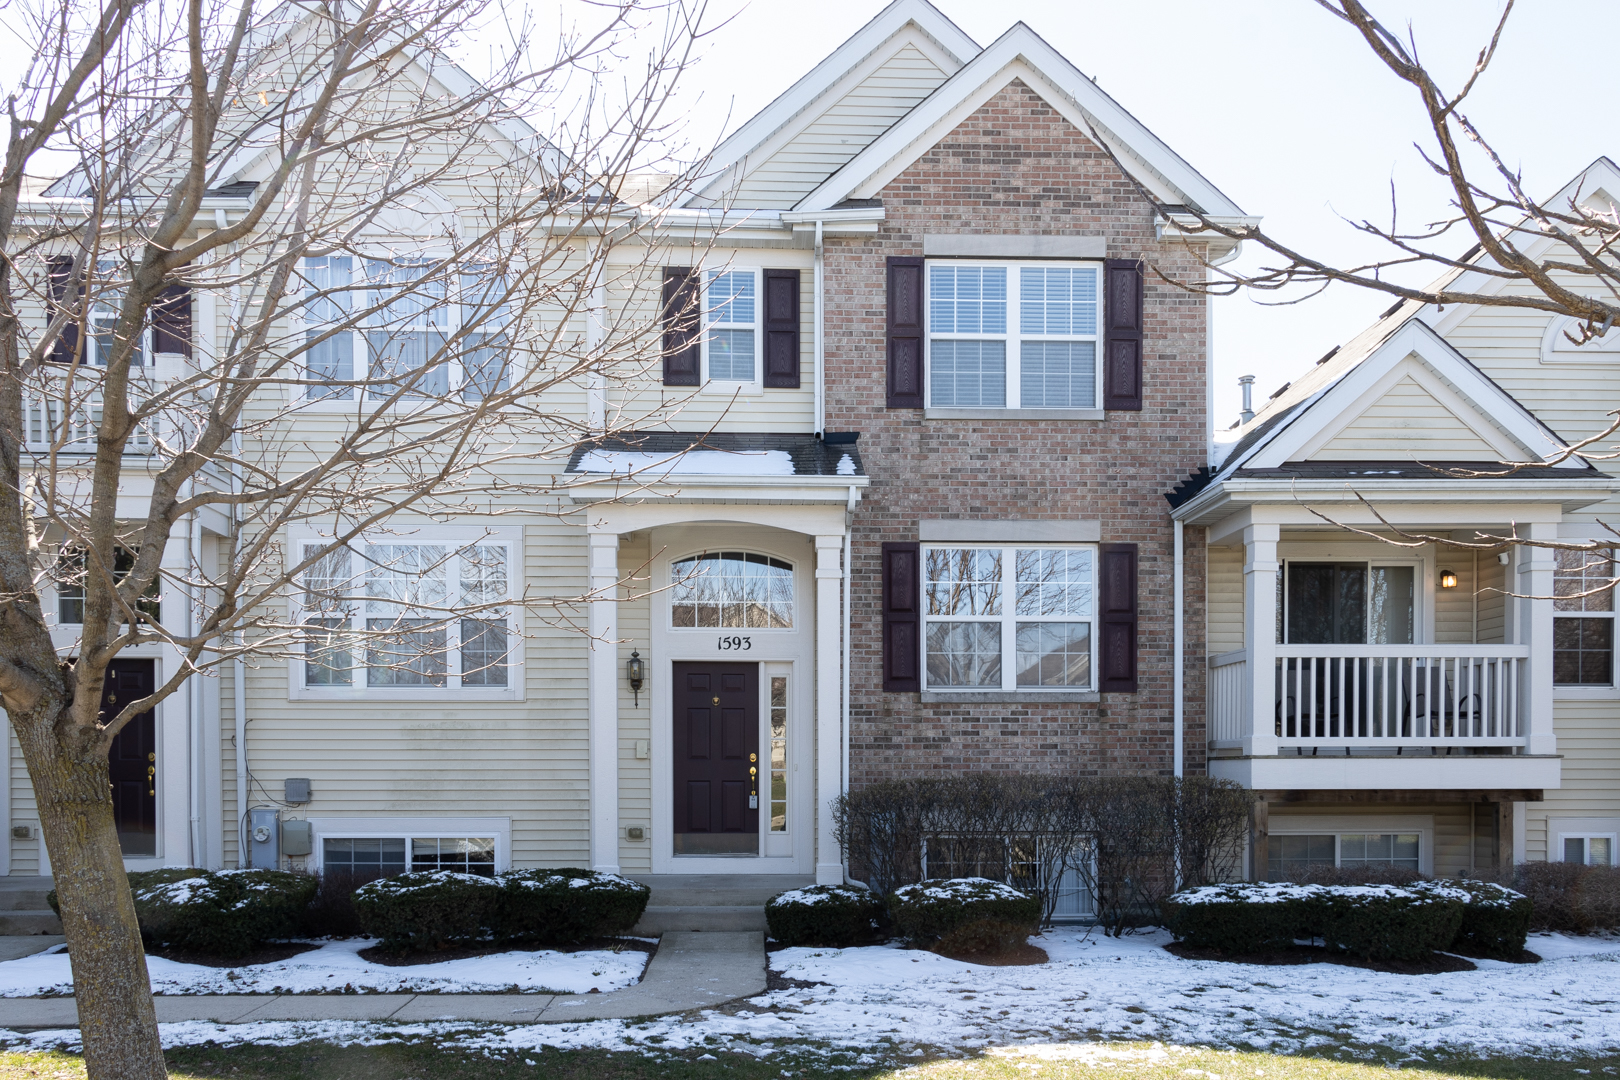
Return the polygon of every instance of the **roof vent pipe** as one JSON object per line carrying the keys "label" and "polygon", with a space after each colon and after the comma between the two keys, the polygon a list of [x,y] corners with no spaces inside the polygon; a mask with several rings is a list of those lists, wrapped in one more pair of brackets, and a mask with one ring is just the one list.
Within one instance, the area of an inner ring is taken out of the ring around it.
{"label": "roof vent pipe", "polygon": [[1252,389],[1256,377],[1252,375],[1245,375],[1240,377],[1238,381],[1241,387],[1242,395],[1241,423],[1246,424],[1253,419],[1254,413],[1252,406]]}

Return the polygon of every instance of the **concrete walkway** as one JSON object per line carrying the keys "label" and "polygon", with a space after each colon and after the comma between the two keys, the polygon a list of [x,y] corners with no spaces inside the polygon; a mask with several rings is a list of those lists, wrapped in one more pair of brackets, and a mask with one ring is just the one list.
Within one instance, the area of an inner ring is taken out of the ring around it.
{"label": "concrete walkway", "polygon": [[[154,997],[159,1023],[199,1020],[221,1022],[352,1020],[408,1022],[458,1020],[521,1024],[628,1018],[709,1008],[731,1000],[762,994],[767,987],[763,932],[669,932],[663,938],[640,983],[611,993],[580,995],[520,994],[163,995]],[[15,1030],[77,1026],[76,1000],[71,998],[0,998],[0,1027]]]}

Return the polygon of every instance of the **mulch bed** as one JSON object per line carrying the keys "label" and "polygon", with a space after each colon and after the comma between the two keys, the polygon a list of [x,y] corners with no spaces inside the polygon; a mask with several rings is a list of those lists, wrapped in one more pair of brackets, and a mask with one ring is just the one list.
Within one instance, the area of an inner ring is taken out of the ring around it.
{"label": "mulch bed", "polygon": [[[357,954],[363,959],[381,965],[393,967],[421,966],[456,960],[489,956],[524,950],[524,945],[496,945],[492,943],[483,943],[478,945],[450,948],[430,953],[410,953],[402,954],[386,951],[377,945],[362,950]],[[638,951],[648,953],[650,958],[657,950],[656,942],[617,938],[598,938],[572,944],[539,946],[533,948],[566,953],[589,951]]]}
{"label": "mulch bed", "polygon": [[948,953],[932,950],[941,955],[951,959],[982,966],[1024,966],[1044,964],[1050,960],[1045,950],[1030,943],[1026,942],[1010,949],[994,952],[962,953]]}
{"label": "mulch bed", "polygon": [[768,967],[767,972],[767,991],[794,990],[802,990],[831,984],[813,981],[796,979],[787,977]]}
{"label": "mulch bed", "polygon": [[267,945],[251,953],[235,957],[225,957],[179,949],[152,947],[146,949],[147,955],[160,957],[174,962],[223,969],[265,964],[276,963],[319,948],[319,944],[305,942]]}
{"label": "mulch bed", "polygon": [[1173,955],[1186,959],[1273,966],[1327,963],[1387,973],[1410,975],[1422,975],[1477,970],[1477,966],[1468,959],[1444,953],[1431,953],[1427,959],[1415,961],[1372,961],[1330,951],[1320,946],[1296,945],[1286,950],[1249,954],[1229,954],[1212,949],[1191,947],[1180,943],[1171,943],[1163,947]]}

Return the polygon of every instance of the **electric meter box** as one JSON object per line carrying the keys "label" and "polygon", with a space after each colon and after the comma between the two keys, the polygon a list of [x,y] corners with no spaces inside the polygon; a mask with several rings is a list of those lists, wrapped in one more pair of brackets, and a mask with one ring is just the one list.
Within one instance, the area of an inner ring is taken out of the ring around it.
{"label": "electric meter box", "polygon": [[250,810],[248,834],[250,857],[251,868],[279,869],[280,846],[279,810],[261,808]]}

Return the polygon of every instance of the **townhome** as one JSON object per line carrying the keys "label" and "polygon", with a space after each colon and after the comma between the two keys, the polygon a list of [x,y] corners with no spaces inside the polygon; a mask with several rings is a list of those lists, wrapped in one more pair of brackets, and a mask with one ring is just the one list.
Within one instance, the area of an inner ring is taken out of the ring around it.
{"label": "townhome", "polygon": [[[1620,817],[1620,695],[1615,682],[1613,564],[1606,554],[1511,544],[1609,539],[1620,483],[1612,461],[1565,452],[1608,429],[1614,392],[1614,334],[1576,347],[1569,320],[1523,310],[1463,305],[1440,311],[1410,301],[1398,305],[1218,438],[1211,470],[1174,493],[1175,519],[1207,529],[1208,770],[1260,792],[1251,859],[1254,874],[1287,879],[1310,865],[1395,865],[1436,875],[1484,873],[1530,859],[1612,864]],[[1573,198],[1612,214],[1620,173],[1602,158],[1551,200],[1554,206]],[[1467,270],[1457,287],[1499,293],[1501,280]]]}

